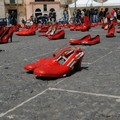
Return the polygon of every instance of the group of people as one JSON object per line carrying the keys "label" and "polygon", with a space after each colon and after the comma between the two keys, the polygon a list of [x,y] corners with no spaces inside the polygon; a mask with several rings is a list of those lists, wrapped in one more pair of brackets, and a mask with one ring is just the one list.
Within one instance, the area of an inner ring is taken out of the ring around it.
{"label": "group of people", "polygon": [[[113,19],[114,19],[118,22],[120,22],[120,8],[114,8],[110,10],[107,8],[101,8],[100,10],[97,8],[91,8],[89,9],[75,9],[72,16],[73,16],[73,21],[71,22],[76,23],[83,23],[84,17],[84,16],[88,16],[90,21],[90,22],[94,23],[101,22],[109,22]],[[64,16],[65,23],[69,23],[70,18],[69,17],[69,13],[67,8],[65,8],[63,12],[63,18]]]}
{"label": "group of people", "polygon": [[[45,15],[35,16],[31,15],[28,21],[29,21],[30,24],[36,23],[36,24],[40,23],[43,24],[47,24],[48,22],[55,23],[56,21],[56,12],[54,11],[55,12],[50,12],[49,15]],[[23,26],[27,23],[27,22],[23,17],[21,21],[21,22]]]}
{"label": "group of people", "polygon": [[[100,10],[97,8],[92,8],[88,9],[75,9],[72,16],[73,16],[72,22],[75,23],[83,23],[84,21],[84,16],[88,16],[91,23],[104,22],[109,22],[113,19],[114,19],[118,22],[120,22],[120,8],[114,8],[110,10],[107,8],[101,8]],[[41,22],[43,24],[45,24],[49,22],[53,23],[57,22],[56,19],[56,12],[53,12],[49,13],[48,17],[42,17]],[[68,8],[65,8],[63,11],[64,24],[65,23],[67,23],[68,24],[70,20],[70,14],[69,16]],[[39,17],[35,17],[31,16],[30,19],[31,22],[35,23],[39,23],[40,18]],[[22,20],[22,24],[25,24],[25,20],[23,18]],[[13,19],[14,21],[14,17],[12,17]]]}
{"label": "group of people", "polygon": [[11,13],[7,13],[6,16],[7,22],[7,26],[14,25],[18,24],[17,23],[17,16],[13,10]]}

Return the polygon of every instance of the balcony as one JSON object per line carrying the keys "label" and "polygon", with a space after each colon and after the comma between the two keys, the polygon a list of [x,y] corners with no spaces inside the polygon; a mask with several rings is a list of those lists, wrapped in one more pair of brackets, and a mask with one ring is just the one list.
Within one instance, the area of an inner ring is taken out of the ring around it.
{"label": "balcony", "polygon": [[5,0],[5,4],[9,4],[7,5],[12,4],[23,4],[23,0]]}

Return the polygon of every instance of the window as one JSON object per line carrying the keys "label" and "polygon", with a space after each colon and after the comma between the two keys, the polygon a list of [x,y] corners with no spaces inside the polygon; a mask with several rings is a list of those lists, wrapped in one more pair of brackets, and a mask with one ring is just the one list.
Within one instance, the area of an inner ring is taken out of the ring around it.
{"label": "window", "polygon": [[47,4],[44,4],[43,7],[44,11],[47,11]]}
{"label": "window", "polygon": [[10,0],[10,3],[15,3],[15,0]]}

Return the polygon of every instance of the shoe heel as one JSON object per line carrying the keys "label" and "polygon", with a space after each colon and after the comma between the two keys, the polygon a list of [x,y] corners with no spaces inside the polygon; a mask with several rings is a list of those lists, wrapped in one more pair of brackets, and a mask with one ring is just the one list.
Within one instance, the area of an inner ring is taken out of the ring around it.
{"label": "shoe heel", "polygon": [[64,39],[65,38],[65,34],[64,33],[61,37],[61,39]]}
{"label": "shoe heel", "polygon": [[83,55],[78,62],[74,65],[74,70],[78,71],[81,70],[81,65],[83,57]]}

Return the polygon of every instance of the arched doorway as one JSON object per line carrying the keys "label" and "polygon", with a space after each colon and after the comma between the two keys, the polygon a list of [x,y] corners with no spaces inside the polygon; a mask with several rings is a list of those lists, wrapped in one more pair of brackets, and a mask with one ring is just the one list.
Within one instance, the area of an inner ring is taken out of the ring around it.
{"label": "arched doorway", "polygon": [[35,11],[35,16],[37,17],[42,16],[41,8],[40,10],[38,7]]}
{"label": "arched doorway", "polygon": [[54,8],[51,8],[49,11],[49,15],[50,21],[55,22],[56,20],[56,12]]}

